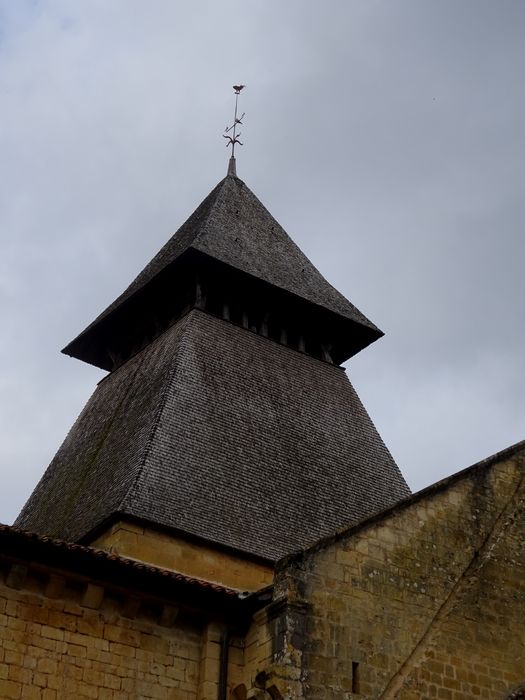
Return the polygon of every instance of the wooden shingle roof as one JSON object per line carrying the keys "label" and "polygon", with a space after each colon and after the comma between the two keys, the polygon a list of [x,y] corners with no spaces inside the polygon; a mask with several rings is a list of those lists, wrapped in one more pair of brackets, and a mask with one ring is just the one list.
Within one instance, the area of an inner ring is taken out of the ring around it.
{"label": "wooden shingle roof", "polygon": [[254,276],[370,328],[377,327],[331,285],[324,278],[255,195],[241,179],[230,175],[222,180],[123,293],[96,319],[95,323],[129,298],[139,289],[145,286],[163,269],[172,263],[190,247]]}
{"label": "wooden shingle roof", "polygon": [[195,253],[200,254],[312,304],[361,329],[363,340],[360,347],[364,347],[382,335],[381,331],[323,277],[244,182],[235,176],[228,175],[213,190],[122,294],[109,306],[76,338],[64,349],[65,353],[96,364],[90,357],[90,351],[86,352],[86,347],[92,347],[98,329],[107,326],[116,315],[134,304],[139,308],[142,302],[138,300],[163,276],[177,277],[181,273],[179,263],[183,257]]}
{"label": "wooden shingle roof", "polygon": [[388,506],[409,494],[408,488],[343,370],[195,309],[100,383],[17,520],[17,526],[77,542],[117,512],[272,561]]}

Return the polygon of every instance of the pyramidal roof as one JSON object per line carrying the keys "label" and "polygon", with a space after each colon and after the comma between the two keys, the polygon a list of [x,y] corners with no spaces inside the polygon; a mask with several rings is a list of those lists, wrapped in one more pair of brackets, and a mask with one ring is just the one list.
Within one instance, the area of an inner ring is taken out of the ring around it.
{"label": "pyramidal roof", "polygon": [[391,505],[411,493],[343,370],[198,310],[193,310],[99,384],[18,518],[17,526],[73,541],[90,541],[90,534],[113,518],[131,517],[273,561]]}
{"label": "pyramidal roof", "polygon": [[135,294],[149,285],[158,275],[175,262],[187,251],[196,250],[252,276],[293,294],[369,329],[379,337],[383,333],[328,282],[302,252],[282,227],[241,179],[228,174],[213,190],[129,286],[81,335],[90,330],[130,300]]}

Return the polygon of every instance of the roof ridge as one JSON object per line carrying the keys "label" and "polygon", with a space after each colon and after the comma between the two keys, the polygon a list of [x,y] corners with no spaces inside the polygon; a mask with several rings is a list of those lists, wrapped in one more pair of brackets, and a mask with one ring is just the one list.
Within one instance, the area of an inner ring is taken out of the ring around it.
{"label": "roof ridge", "polygon": [[[193,240],[193,243],[201,240],[208,235],[208,224],[213,212],[216,208],[219,200],[222,201],[223,197],[224,186],[229,178],[234,176],[228,175],[222,179],[214,189],[218,192],[217,193],[213,200],[213,202],[209,208],[207,214],[203,219],[201,226],[199,228],[198,232]],[[241,182],[240,178],[235,178]]]}
{"label": "roof ridge", "polygon": [[[123,393],[111,415],[107,425],[102,432],[102,436],[91,459],[92,463],[96,461],[98,455],[103,448],[111,432],[112,427],[117,419],[122,407],[128,399],[137,376],[144,362],[144,357],[138,357],[137,366],[133,373],[133,377],[127,388]],[[47,471],[46,471],[29,498],[18,515],[13,526],[22,529],[18,524],[25,516],[27,512],[33,505],[33,499],[41,488],[44,488]],[[81,419],[87,406],[85,406],[67,435],[60,449],[66,442],[69,438],[76,425]],[[77,486],[77,492],[80,492],[84,485],[84,478]]]}
{"label": "roof ridge", "polygon": [[[171,381],[179,367],[179,352],[174,353],[174,361],[166,375],[166,379],[163,391],[159,397],[159,402],[150,433],[147,439],[142,458],[141,458],[137,472],[133,480],[118,506],[118,510],[124,511],[128,504],[135,490],[146,467],[147,460],[160,424],[160,420],[166,406],[171,385]],[[182,345],[184,338],[179,342]]]}

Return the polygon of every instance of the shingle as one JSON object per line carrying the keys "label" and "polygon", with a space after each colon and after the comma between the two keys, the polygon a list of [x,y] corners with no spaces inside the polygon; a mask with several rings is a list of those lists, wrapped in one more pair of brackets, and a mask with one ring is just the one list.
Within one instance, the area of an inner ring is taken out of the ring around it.
{"label": "shingle", "polygon": [[79,540],[113,513],[123,513],[268,559],[274,560],[392,504],[410,492],[343,370],[195,309],[100,384],[17,520],[19,526],[66,540]]}
{"label": "shingle", "polygon": [[135,293],[147,286],[159,273],[173,263],[186,251],[194,249],[215,258],[257,278],[296,295],[381,334],[378,328],[330,284],[326,280],[296,245],[284,230],[242,180],[233,176],[226,176],[214,189],[130,285],[81,335],[92,329],[115,310],[131,299]]}

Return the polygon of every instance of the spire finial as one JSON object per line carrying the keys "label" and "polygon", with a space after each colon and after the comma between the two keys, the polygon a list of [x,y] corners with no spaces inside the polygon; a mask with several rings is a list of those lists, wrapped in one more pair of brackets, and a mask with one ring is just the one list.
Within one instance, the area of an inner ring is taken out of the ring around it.
{"label": "spire finial", "polygon": [[[236,176],[236,164],[234,150],[235,152],[235,144],[244,145],[239,140],[240,133],[237,134],[237,125],[243,123],[241,122],[245,115],[244,111],[240,117],[237,117],[238,97],[245,85],[234,85],[233,87],[235,95],[235,102],[234,121],[231,126],[227,126],[223,135],[228,141],[226,145],[231,147],[231,154],[229,162],[227,175],[231,175]],[[230,131],[233,134],[229,135]]]}

